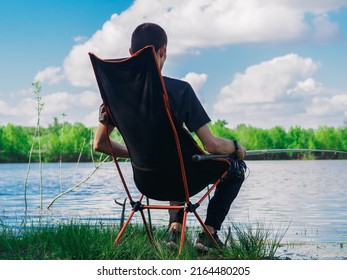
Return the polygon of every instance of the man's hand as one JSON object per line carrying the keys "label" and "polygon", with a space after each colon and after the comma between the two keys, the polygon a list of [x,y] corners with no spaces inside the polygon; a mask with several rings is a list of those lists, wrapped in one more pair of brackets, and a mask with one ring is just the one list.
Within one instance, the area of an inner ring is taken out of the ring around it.
{"label": "man's hand", "polygon": [[[236,147],[234,147],[236,151],[235,153],[234,151],[234,154],[236,158],[237,159],[242,160],[246,155],[246,151],[244,147],[239,143],[237,142],[238,149],[236,149]],[[235,146],[235,142],[234,141],[234,146]]]}

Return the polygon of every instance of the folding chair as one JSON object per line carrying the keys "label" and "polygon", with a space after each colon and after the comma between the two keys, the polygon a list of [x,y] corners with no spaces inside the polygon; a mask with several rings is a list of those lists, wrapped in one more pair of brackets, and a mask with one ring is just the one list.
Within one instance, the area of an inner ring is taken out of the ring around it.
{"label": "folding chair", "polygon": [[[184,209],[179,255],[182,250],[184,242],[187,216],[188,213],[194,213],[199,222],[218,249],[218,244],[209,232],[196,210],[227,174],[230,167],[229,161],[221,158],[208,161],[202,161],[194,162],[191,157],[205,154],[199,147],[188,131],[177,122],[170,108],[169,100],[153,47],[147,46],[130,57],[123,59],[103,60],[90,53],[90,57],[106,112],[107,118],[111,119],[121,134],[130,154],[135,184],[140,193],[140,199],[135,201],[129,191],[114,152],[113,157],[132,208],[131,212],[115,240],[115,245],[119,242],[134,213],[139,211],[150,240],[154,240],[145,218],[144,209]],[[181,201],[185,203],[181,206],[145,205],[142,202],[144,196],[159,201]],[[195,204],[191,203],[190,198],[212,183],[212,185]]]}

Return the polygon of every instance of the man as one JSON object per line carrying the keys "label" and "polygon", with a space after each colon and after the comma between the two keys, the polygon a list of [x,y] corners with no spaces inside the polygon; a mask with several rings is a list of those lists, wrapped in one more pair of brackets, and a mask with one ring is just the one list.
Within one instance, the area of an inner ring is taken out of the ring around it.
{"label": "man", "polygon": [[[180,124],[186,126],[191,132],[195,132],[208,152],[212,154],[229,154],[238,160],[241,170],[244,171],[245,165],[242,160],[246,153],[244,147],[234,140],[226,139],[214,136],[207,125],[211,121],[191,87],[188,83],[180,80],[164,77],[164,81],[169,98],[170,106],[173,114]],[[236,197],[243,182],[245,174],[241,172],[241,176],[230,176],[218,185],[213,197],[209,203],[205,223],[210,232],[220,244],[217,234],[230,208],[231,204]],[[129,51],[131,55],[148,45],[154,45],[157,60],[161,71],[166,60],[167,48],[167,37],[165,31],[158,25],[151,23],[145,23],[138,26],[133,32]],[[99,122],[94,141],[94,149],[112,156],[112,154],[105,131],[105,112],[102,104],[100,108]],[[170,236],[167,244],[171,246],[176,246],[178,237],[180,235],[183,212],[175,210],[170,210]],[[213,245],[205,232],[201,232],[196,242],[196,247],[205,251],[209,250]],[[125,145],[112,141],[111,145],[117,157],[128,158],[129,154]],[[114,124],[110,123],[108,133],[110,134],[114,128]],[[182,204],[179,202],[171,201],[170,205],[177,205]]]}

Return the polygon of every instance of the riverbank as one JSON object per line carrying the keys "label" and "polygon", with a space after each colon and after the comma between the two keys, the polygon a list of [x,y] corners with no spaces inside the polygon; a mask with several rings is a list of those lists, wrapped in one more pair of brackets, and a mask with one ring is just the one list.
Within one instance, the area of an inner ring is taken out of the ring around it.
{"label": "riverbank", "polygon": [[[26,127],[10,124],[3,126],[0,125],[0,163],[26,163],[30,160],[32,162],[77,162],[100,161],[101,154],[93,150],[93,140],[96,127],[89,128],[80,123],[76,123],[72,124],[67,122],[59,123],[56,117],[51,125],[47,127],[42,127],[38,136],[35,127]],[[337,151],[347,151],[347,127],[341,127],[337,128],[333,127],[322,126],[316,129],[305,129],[298,126],[292,127],[287,130],[280,126],[276,126],[268,129],[259,128],[244,124],[240,124],[232,129],[227,126],[227,121],[219,120],[208,125],[215,136],[231,139],[236,139],[248,150],[279,149],[315,149]],[[271,155],[271,159],[346,159],[346,155],[330,153],[280,153],[275,155]],[[112,133],[112,138],[119,142],[123,141],[121,136],[117,130]],[[194,139],[199,143],[199,139],[193,134]],[[261,156],[254,159],[261,159],[265,156]],[[249,161],[254,158],[248,157]]]}
{"label": "riverbank", "polygon": [[198,230],[189,227],[182,255],[178,257],[178,251],[167,248],[164,242],[166,234],[166,228],[160,227],[154,229],[154,245],[150,242],[143,227],[136,225],[130,226],[120,244],[114,247],[113,242],[119,230],[118,226],[110,226],[73,223],[61,224],[53,226],[31,227],[24,226],[18,232],[0,224],[0,259],[25,260],[112,260],[167,260],[184,259],[188,260],[203,259],[217,259],[221,260],[236,259],[251,260],[270,259],[276,259],[275,255],[283,235],[263,230],[260,226],[255,229],[241,227],[240,225],[234,225],[228,236],[224,237],[225,247],[219,251],[204,253],[197,251],[194,247],[194,241]]}

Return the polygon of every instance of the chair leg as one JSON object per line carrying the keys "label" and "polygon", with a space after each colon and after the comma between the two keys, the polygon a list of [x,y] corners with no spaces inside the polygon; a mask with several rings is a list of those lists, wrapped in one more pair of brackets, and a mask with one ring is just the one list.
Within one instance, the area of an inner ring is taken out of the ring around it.
{"label": "chair leg", "polygon": [[[149,207],[147,210],[148,222],[150,231],[153,232],[152,221],[151,216],[151,212]],[[146,199],[147,206],[150,205],[149,200],[149,199],[147,196]]]}
{"label": "chair leg", "polygon": [[187,216],[187,212],[185,211],[184,210],[182,225],[181,236],[180,240],[179,253],[178,255],[180,256],[182,251],[185,239],[186,225]]}
{"label": "chair leg", "polygon": [[199,215],[195,210],[194,213],[196,217],[200,223],[204,230],[212,241],[217,249],[218,249],[219,251],[220,247],[213,236],[209,231],[205,224],[204,223]]}
{"label": "chair leg", "polygon": [[149,227],[144,214],[143,211],[139,211],[141,212],[141,215],[146,231],[149,238],[152,243],[154,242],[154,238],[153,237],[152,232]]}
{"label": "chair leg", "polygon": [[117,237],[114,242],[114,245],[117,245],[119,242],[125,230],[129,223],[135,212],[136,211],[132,210],[127,220],[123,226],[120,230],[117,236]]}

